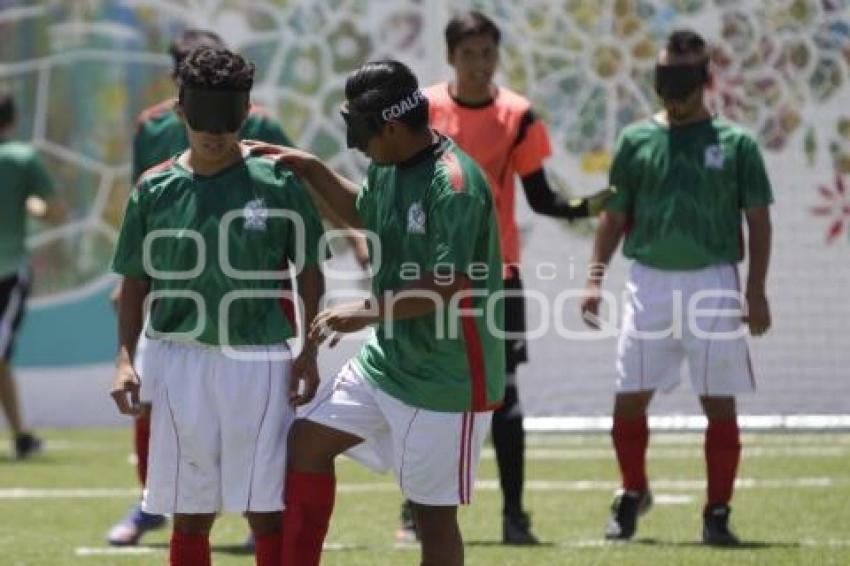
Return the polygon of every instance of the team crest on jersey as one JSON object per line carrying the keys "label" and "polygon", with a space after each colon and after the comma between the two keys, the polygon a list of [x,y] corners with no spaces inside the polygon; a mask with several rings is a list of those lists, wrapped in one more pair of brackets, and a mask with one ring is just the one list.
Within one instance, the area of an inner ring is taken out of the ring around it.
{"label": "team crest on jersey", "polygon": [[268,211],[262,198],[258,198],[247,202],[243,210],[243,215],[245,220],[244,227],[246,230],[261,231],[265,231],[268,214]]}
{"label": "team crest on jersey", "polygon": [[724,155],[722,147],[719,145],[711,145],[706,148],[705,153],[705,167],[713,169],[722,169],[724,164]]}
{"label": "team crest on jersey", "polygon": [[410,206],[407,216],[407,231],[411,234],[426,234],[426,224],[427,216],[421,202],[417,201]]}

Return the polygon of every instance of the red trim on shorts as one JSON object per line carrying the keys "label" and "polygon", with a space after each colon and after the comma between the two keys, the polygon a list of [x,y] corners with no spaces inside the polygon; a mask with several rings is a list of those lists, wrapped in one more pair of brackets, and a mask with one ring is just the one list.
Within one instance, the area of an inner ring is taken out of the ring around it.
{"label": "red trim on shorts", "polygon": [[475,417],[474,413],[468,413],[470,423],[468,429],[467,447],[466,480],[466,499],[463,503],[468,504],[471,502],[472,484],[472,445]]}
{"label": "red trim on shorts", "polygon": [[180,482],[180,462],[182,458],[182,452],[179,432],[176,424],[176,420],[167,387],[165,388],[166,404],[169,411],[177,452],[177,456],[175,464],[174,479],[173,512],[177,512],[179,499],[178,495]]}
{"label": "red trim on shorts", "polygon": [[746,355],[748,374],[753,390],[757,389],[756,388],[756,383],[749,347],[747,344],[746,351]]}
{"label": "red trim on shorts", "polygon": [[[469,315],[461,315],[461,319],[468,362],[471,378],[471,407],[474,412],[488,411],[488,406],[486,392],[486,376],[482,345],[474,318]],[[459,302],[460,308],[467,311],[472,309],[472,297],[466,294]],[[471,287],[470,282],[466,280],[462,289],[463,292]]]}
{"label": "red trim on shorts", "polygon": [[464,467],[466,460],[465,456],[466,444],[465,439],[466,437],[468,418],[469,413],[465,412],[462,414],[459,458],[458,469],[458,479],[459,501],[462,504],[465,500]]}
{"label": "red trim on shorts", "polygon": [[[750,352],[749,346],[745,336],[746,357],[748,374],[753,390],[756,390],[756,383]],[[740,294],[742,292],[741,287],[740,273],[739,272],[737,266],[733,266],[733,270],[735,278],[736,288]]]}

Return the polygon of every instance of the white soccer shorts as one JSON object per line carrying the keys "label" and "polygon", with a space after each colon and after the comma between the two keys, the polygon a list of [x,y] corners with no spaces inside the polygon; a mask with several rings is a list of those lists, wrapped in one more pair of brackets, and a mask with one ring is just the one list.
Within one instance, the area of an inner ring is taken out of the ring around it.
{"label": "white soccer shorts", "polygon": [[655,390],[672,390],[680,383],[682,362],[687,361],[692,388],[699,396],[727,396],[754,391],[755,385],[746,338],[747,327],[741,321],[743,298],[741,294],[736,265],[724,264],[696,270],[678,271],[656,269],[634,262],[630,269],[624,298],[623,321],[619,339],[617,367],[619,375],[617,390],[622,393]]}
{"label": "white soccer shorts", "polygon": [[303,418],[316,423],[357,436],[365,441],[349,451],[348,455],[376,471],[385,472],[392,468],[404,496],[415,503],[434,506],[450,506],[470,503],[481,449],[489,429],[492,412],[469,412],[457,413],[432,411],[411,406],[387,394],[360,375],[353,363],[349,362],[339,373],[333,384],[315,404],[308,409]]}
{"label": "white soccer shorts", "polygon": [[276,512],[282,510],[288,435],[295,413],[288,400],[291,360],[286,345],[236,348],[241,357],[252,353],[253,360],[241,360],[228,357],[222,349],[149,339],[142,351],[143,387],[152,404],[147,487],[142,508],[151,513]]}

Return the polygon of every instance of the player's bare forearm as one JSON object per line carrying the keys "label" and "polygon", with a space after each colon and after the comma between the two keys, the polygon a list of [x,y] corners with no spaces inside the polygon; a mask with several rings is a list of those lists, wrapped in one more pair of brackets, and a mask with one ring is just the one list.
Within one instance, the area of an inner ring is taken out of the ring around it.
{"label": "player's bare forearm", "polygon": [[768,207],[746,209],[745,214],[748,226],[749,240],[748,250],[749,254],[749,268],[746,291],[746,295],[764,295],[772,244],[772,226]]}
{"label": "player's bare forearm", "polygon": [[426,272],[426,274],[397,291],[377,299],[360,301],[333,306],[322,311],[315,319],[310,329],[309,339],[312,344],[319,345],[329,337],[333,337],[330,343],[332,348],[339,340],[341,335],[356,332],[371,324],[389,320],[401,320],[426,315],[458,299],[455,295],[467,286],[468,278],[464,275],[457,275],[447,280]]}
{"label": "player's bare forearm", "polygon": [[600,285],[604,277],[606,268],[618,246],[625,230],[627,216],[622,213],[605,210],[600,215],[596,232],[587,283]]}
{"label": "player's bare forearm", "polygon": [[[319,311],[319,302],[324,294],[325,286],[324,277],[318,266],[305,267],[297,277],[297,282],[298,294],[303,305],[304,323],[304,327],[305,331],[310,328]],[[312,347],[307,343],[305,342],[305,347]]]}
{"label": "player's bare forearm", "polygon": [[468,286],[468,281],[467,275],[455,273],[448,281],[429,272],[425,272],[421,277],[388,296],[378,299],[378,320],[401,320],[423,316],[451,303],[454,296]]}
{"label": "player's bare forearm", "polygon": [[305,165],[303,173],[305,181],[309,183],[309,189],[317,194],[321,199],[325,201],[342,224],[355,228],[362,228],[362,224],[356,209],[356,201],[360,188],[354,183],[331,169],[319,159],[315,158],[308,161]]}
{"label": "player's bare forearm", "polygon": [[117,362],[131,364],[134,356],[137,342],[143,326],[144,318],[143,306],[145,298],[149,290],[149,280],[129,277],[123,277],[118,306],[118,343],[119,349]]}

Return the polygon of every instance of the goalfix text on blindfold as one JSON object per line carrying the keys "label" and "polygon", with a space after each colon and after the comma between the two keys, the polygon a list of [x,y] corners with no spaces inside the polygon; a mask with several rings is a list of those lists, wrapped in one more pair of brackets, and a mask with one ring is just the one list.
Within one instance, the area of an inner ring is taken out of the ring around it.
{"label": "goalfix text on blindfold", "polygon": [[181,86],[178,101],[189,125],[193,130],[216,134],[235,132],[240,129],[246,115],[249,103],[249,90],[198,89]]}
{"label": "goalfix text on blindfold", "polygon": [[370,112],[363,112],[346,102],[342,107],[340,112],[346,124],[346,138],[348,148],[354,148],[364,152],[368,145],[369,140],[380,131],[381,127],[392,120],[396,120],[423,104],[427,104],[427,99],[423,93],[417,89],[398,101],[378,111]]}
{"label": "goalfix text on blindfold", "polygon": [[708,83],[709,77],[709,60],[707,59],[695,64],[664,65],[658,64],[655,69],[655,89],[660,98],[668,100],[683,100],[699,87]]}

